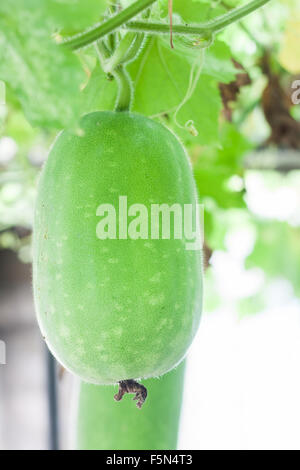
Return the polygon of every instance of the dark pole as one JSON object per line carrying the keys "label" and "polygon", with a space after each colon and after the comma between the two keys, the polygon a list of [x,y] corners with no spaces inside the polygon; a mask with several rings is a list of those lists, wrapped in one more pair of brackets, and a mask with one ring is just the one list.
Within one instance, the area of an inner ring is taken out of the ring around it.
{"label": "dark pole", "polygon": [[58,406],[57,391],[56,368],[56,361],[48,349],[47,352],[47,396],[48,404],[49,426],[49,446],[50,450],[59,450],[59,442],[58,419]]}

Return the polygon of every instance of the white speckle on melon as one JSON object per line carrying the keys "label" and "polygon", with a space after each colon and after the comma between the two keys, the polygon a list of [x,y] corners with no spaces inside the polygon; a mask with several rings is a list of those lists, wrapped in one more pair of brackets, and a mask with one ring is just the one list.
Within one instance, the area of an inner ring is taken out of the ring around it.
{"label": "white speckle on melon", "polygon": [[160,304],[164,302],[165,298],[165,295],[162,293],[157,296],[154,296],[150,297],[149,302],[149,304],[155,306]]}
{"label": "white speckle on melon", "polygon": [[113,331],[115,335],[115,336],[120,337],[121,337],[123,333],[123,328],[121,327],[117,327],[119,328],[114,329],[114,331]]}
{"label": "white speckle on melon", "polygon": [[158,273],[153,276],[153,277],[149,279],[150,282],[155,283],[159,283],[161,278],[161,272],[158,272]]}
{"label": "white speckle on melon", "polygon": [[68,339],[70,336],[70,331],[68,327],[64,325],[63,324],[60,328],[60,336],[66,339]]}
{"label": "white speckle on melon", "polygon": [[150,248],[150,250],[153,246],[152,243],[148,242],[147,242],[145,243],[144,244],[145,249],[146,248]]}

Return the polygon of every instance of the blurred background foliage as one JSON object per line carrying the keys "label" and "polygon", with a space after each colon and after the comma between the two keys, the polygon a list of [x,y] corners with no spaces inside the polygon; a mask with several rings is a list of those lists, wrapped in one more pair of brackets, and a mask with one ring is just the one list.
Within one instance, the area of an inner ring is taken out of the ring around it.
{"label": "blurred background foliage", "polygon": [[[292,295],[300,296],[299,275],[300,253],[300,106],[291,102],[292,84],[300,75],[299,33],[300,29],[300,9],[298,0],[274,0],[264,8],[219,34],[212,45],[203,52],[202,44],[179,37],[175,37],[175,52],[170,49],[168,37],[147,37],[138,57],[128,68],[135,90],[133,110],[150,116],[161,121],[175,132],[185,144],[193,164],[200,200],[205,206],[205,261],[210,267],[206,274],[205,309],[211,312],[221,304],[228,303],[241,315],[261,312],[269,302],[269,289],[279,281],[287,282]],[[113,108],[116,95],[116,83],[100,68],[95,48],[91,46],[75,54],[54,44],[63,37],[80,31],[103,18],[107,5],[106,0],[43,0],[13,0],[0,3],[0,79],[5,83],[6,95],[0,107],[0,249],[15,250],[23,263],[31,263],[30,243],[37,178],[50,146],[60,128],[67,126],[77,132],[79,115],[90,111]],[[238,1],[174,0],[174,22],[200,22],[210,19],[243,2]],[[152,9],[151,19],[167,19],[167,1],[159,0]],[[225,278],[229,264],[234,277]],[[197,77],[188,91],[194,73]],[[123,6],[132,2],[122,1]]]}

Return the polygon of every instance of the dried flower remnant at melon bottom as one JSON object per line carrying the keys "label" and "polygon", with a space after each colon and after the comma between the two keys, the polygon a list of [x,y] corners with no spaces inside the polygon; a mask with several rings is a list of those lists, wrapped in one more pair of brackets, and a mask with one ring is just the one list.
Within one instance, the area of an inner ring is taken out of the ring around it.
{"label": "dried flower remnant at melon bottom", "polygon": [[137,408],[141,408],[145,401],[147,397],[147,389],[141,384],[131,379],[130,380],[126,380],[122,381],[119,382],[119,390],[117,394],[115,394],[114,399],[117,401],[121,401],[123,397],[126,393],[133,394],[135,394],[134,398],[132,399],[137,401]]}

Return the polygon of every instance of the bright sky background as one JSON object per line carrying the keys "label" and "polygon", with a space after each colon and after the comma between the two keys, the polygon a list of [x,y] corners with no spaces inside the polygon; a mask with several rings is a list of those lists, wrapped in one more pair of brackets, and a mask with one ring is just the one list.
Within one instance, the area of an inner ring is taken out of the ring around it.
{"label": "bright sky background", "polygon": [[300,304],[292,300],[283,308],[275,309],[240,320],[229,311],[220,312],[204,315],[200,329],[189,355],[179,449],[300,449],[300,327]]}

